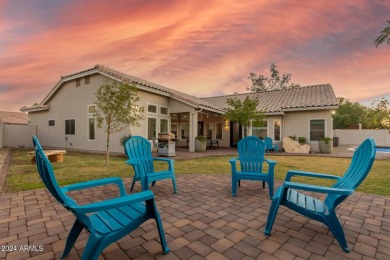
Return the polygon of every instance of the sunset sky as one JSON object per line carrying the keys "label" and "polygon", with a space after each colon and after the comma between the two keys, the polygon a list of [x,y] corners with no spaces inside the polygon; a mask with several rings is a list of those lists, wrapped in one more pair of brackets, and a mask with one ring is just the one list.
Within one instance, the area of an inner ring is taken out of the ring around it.
{"label": "sunset sky", "polygon": [[249,82],[247,78],[251,72],[268,76],[271,63],[277,64],[280,73],[292,73],[292,83],[307,85],[331,83],[337,96],[360,102],[385,96],[390,98],[390,45],[382,45],[375,49],[374,41],[390,19],[390,1],[372,0],[323,0],[309,1],[279,0],[185,0],[110,0],[36,0],[32,1],[14,0],[2,0],[0,4],[0,110],[19,111],[21,107],[39,103],[47,93],[59,80],[61,76],[77,72],[101,64],[155,83],[201,97],[230,94],[237,92],[245,92]]}

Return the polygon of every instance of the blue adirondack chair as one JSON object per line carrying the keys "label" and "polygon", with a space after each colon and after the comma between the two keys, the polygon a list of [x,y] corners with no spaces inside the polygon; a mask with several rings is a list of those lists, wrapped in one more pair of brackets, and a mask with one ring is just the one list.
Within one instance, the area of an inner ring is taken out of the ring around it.
{"label": "blue adirondack chair", "polygon": [[273,139],[269,137],[266,137],[264,140],[266,144],[266,152],[278,151],[279,149],[278,150],[278,145],[273,143]]}
{"label": "blue adirondack chair", "polygon": [[[271,205],[264,233],[270,235],[276,216],[279,206],[283,205],[305,216],[323,223],[330,229],[344,251],[349,252],[349,250],[342,227],[336,215],[335,209],[341,202],[354,192],[354,191],[366,177],[370,170],[374,161],[376,151],[374,139],[368,138],[361,144],[354,154],[350,166],[342,177],[332,175],[290,170],[287,174],[284,183],[276,192]],[[290,180],[293,176],[302,176],[332,179],[338,181],[331,187],[326,187],[293,182]],[[328,194],[323,201],[316,199],[297,191],[298,190],[308,191]]]}
{"label": "blue adirondack chair", "polygon": [[[168,178],[172,180],[174,191],[176,194],[176,180],[174,170],[174,160],[169,158],[152,158],[151,147],[150,142],[146,139],[140,136],[133,136],[126,141],[124,145],[125,148],[125,152],[129,159],[125,163],[132,165],[135,173],[133,179],[130,191],[132,191],[136,181],[140,180],[141,184],[142,190],[147,190],[151,182],[153,187],[156,181]],[[160,161],[168,163],[168,169],[164,171],[156,172],[154,169],[154,161]],[[141,176],[146,176],[142,179]]]}
{"label": "blue adirondack chair", "polygon": [[[37,138],[33,135],[33,142],[36,154],[36,162],[39,174],[46,187],[59,203],[74,214],[76,218],[75,222],[68,236],[62,257],[66,257],[69,253],[76,241],[81,231],[85,228],[90,234],[88,241],[82,255],[82,259],[88,260],[93,259],[97,259],[103,250],[109,245],[125,236],[149,219],[155,219],[157,226],[162,247],[162,249],[165,254],[169,252],[166,241],[161,219],[154,200],[154,195],[152,191],[145,191],[134,194],[127,195],[122,180],[115,177],[91,181],[69,185],[60,188],[53,171],[52,165],[46,157]],[[67,193],[71,191],[101,186],[112,184],[117,185],[120,193],[119,197],[93,203],[89,204],[78,205]]]}
{"label": "blue adirondack chair", "polygon": [[[265,151],[265,142],[257,137],[253,136],[249,136],[240,140],[237,145],[238,149],[238,153],[239,157],[231,159],[229,161],[231,165],[232,175],[232,194],[235,198],[237,191],[237,186],[240,186],[240,180],[252,180],[263,181],[263,189],[266,181],[268,185],[270,198],[272,199],[273,195],[274,185],[274,169],[276,162],[272,160],[264,159]],[[263,165],[265,162],[268,163],[268,171],[263,173]],[[237,171],[237,161],[239,162],[241,171]]]}

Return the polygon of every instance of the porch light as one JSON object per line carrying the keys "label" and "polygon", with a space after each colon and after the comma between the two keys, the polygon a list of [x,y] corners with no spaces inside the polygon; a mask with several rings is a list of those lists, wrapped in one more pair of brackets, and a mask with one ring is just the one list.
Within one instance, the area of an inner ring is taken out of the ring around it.
{"label": "porch light", "polygon": [[225,120],[225,129],[229,129],[229,120]]}

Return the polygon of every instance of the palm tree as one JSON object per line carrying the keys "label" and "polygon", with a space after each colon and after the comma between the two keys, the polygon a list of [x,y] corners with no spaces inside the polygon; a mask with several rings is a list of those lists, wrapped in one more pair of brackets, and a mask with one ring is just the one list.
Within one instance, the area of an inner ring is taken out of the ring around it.
{"label": "palm tree", "polygon": [[389,24],[389,26],[384,28],[380,33],[380,34],[375,41],[376,46],[377,48],[380,44],[385,43],[390,44],[390,20],[387,20],[387,21]]}

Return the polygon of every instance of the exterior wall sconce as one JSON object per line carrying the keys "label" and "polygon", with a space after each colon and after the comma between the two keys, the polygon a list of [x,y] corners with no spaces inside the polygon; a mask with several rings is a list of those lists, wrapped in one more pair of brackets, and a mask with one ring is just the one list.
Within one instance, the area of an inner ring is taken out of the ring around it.
{"label": "exterior wall sconce", "polygon": [[225,129],[229,129],[229,122],[230,124],[229,120],[225,120],[224,124],[225,122]]}

